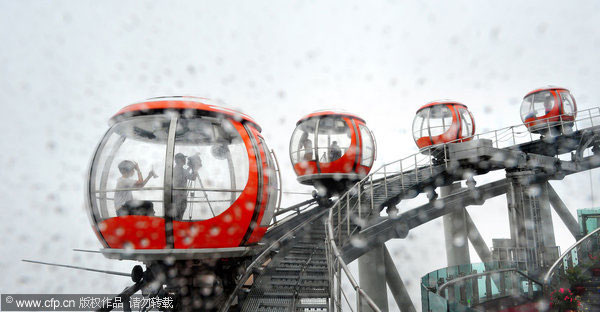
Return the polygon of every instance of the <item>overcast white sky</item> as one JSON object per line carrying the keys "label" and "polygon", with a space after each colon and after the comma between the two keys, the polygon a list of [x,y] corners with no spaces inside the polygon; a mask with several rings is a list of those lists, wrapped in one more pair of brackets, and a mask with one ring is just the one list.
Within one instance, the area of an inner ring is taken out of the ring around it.
{"label": "overcast white sky", "polygon": [[[172,1],[166,2],[98,1],[0,1],[0,101],[3,113],[0,125],[0,208],[4,213],[0,221],[0,257],[0,292],[118,292],[129,283],[127,279],[19,263],[26,258],[128,271],[132,264],[115,262],[94,254],[76,254],[70,248],[99,248],[82,206],[86,166],[107,125],[108,118],[123,106],[142,99],[162,95],[196,95],[221,100],[253,117],[261,124],[266,140],[279,156],[286,190],[299,189],[287,157],[288,141],[297,120],[305,114],[321,108],[341,108],[364,117],[377,139],[379,151],[375,167],[418,151],[408,131],[417,107],[433,99],[452,98],[467,103],[475,117],[479,132],[519,123],[519,102],[525,93],[541,85],[554,84],[571,88],[581,109],[595,107],[600,83],[600,2],[596,1],[488,1],[368,1],[237,1]],[[441,220],[412,231],[408,239],[388,243],[416,304],[420,307],[419,277],[446,265]],[[492,238],[509,237],[505,196],[469,210],[489,246]],[[591,206],[590,175],[585,173],[552,183],[572,211]],[[564,250],[575,241],[555,218],[557,241]],[[593,185],[600,185],[600,179],[594,174]],[[300,199],[286,198],[285,205]],[[595,194],[597,206],[600,202],[600,192]],[[486,179],[502,178],[501,174]]]}

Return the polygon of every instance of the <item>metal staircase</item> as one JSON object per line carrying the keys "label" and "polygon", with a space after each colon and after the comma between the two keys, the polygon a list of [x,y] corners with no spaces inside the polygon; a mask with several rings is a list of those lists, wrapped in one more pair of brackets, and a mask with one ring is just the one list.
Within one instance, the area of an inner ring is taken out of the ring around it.
{"label": "metal staircase", "polygon": [[582,310],[585,311],[600,311],[600,278],[594,277],[583,285],[586,290],[581,298]]}
{"label": "metal staircase", "polygon": [[328,270],[325,246],[325,230],[322,217],[306,224],[302,231],[298,232],[292,245],[281,249],[264,268],[264,273],[259,275],[244,302],[242,311],[275,311],[288,312],[311,311],[328,311],[329,285]]}

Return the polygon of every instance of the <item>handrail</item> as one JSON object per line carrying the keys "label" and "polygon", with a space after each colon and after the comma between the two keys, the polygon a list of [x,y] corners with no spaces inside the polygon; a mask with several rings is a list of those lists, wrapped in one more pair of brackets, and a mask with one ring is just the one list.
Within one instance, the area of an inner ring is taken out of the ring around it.
{"label": "handrail", "polygon": [[[527,273],[519,270],[515,262],[497,261],[491,262],[460,265],[444,268],[430,272],[421,278],[422,305],[424,311],[477,311],[474,307],[487,302],[504,298],[508,295],[525,296],[532,301],[542,295],[543,285],[537,280],[527,275]],[[527,281],[527,288],[524,287],[523,281]],[[484,281],[480,279],[485,276]]]}
{"label": "handrail", "polygon": [[274,216],[278,216],[282,214],[284,214],[290,211],[298,211],[300,207],[311,204],[317,201],[313,198],[299,203],[286,208],[281,209],[277,211],[274,215]]}
{"label": "handrail", "polygon": [[[480,139],[485,136],[493,134],[492,145],[499,149],[499,143],[498,134],[499,132],[511,130],[509,134],[513,136],[513,144],[516,144],[514,128],[525,127],[524,131],[529,133],[529,131],[524,123],[489,131],[479,134],[475,134],[465,138],[455,140],[448,142],[430,146],[428,149],[428,154],[429,162],[423,165],[422,167],[431,167],[434,156],[430,154],[433,153],[446,154],[446,146],[449,144],[468,141],[472,139]],[[408,156],[391,162],[385,163],[353,185],[353,187],[364,184],[368,179],[372,179],[375,174],[384,174],[385,168],[397,164],[401,164],[401,171],[395,173],[402,175],[404,171],[410,171],[419,169],[419,161],[417,161],[417,156],[422,156],[424,151],[419,151]],[[596,107],[581,111],[579,111],[580,117],[584,112],[588,112],[589,117],[574,120],[568,122],[575,124],[579,121],[592,120],[592,118],[600,118],[600,107]],[[402,162],[409,159],[414,159],[414,164],[411,165],[412,167],[402,169]],[[556,116],[538,120],[541,121],[547,121],[551,119],[559,119],[562,125],[562,117],[567,115]],[[592,110],[596,110],[598,112],[594,115],[590,114]],[[533,137],[530,132],[530,139],[529,142],[533,141]]]}
{"label": "handrail", "polygon": [[556,268],[558,266],[562,263],[563,263],[565,257],[569,255],[572,250],[579,246],[590,237],[595,234],[599,232],[600,232],[600,228],[597,228],[576,242],[563,253],[555,262],[550,268],[546,274],[544,278],[544,285],[548,285],[549,284],[549,280],[553,272]]}
{"label": "handrail", "polygon": [[[121,188],[107,189],[91,191],[94,193],[109,193],[121,191],[147,191],[164,190],[164,187],[132,187],[128,188]],[[237,189],[215,188],[191,188],[177,187],[173,187],[172,190],[191,191],[197,191],[220,192],[231,192],[240,193],[244,191],[244,189]]]}
{"label": "handrail", "polygon": [[281,246],[281,242],[290,237],[298,230],[304,226],[306,222],[312,221],[320,217],[324,213],[318,213],[305,222],[298,225],[284,235],[279,238],[271,243],[246,269],[243,276],[239,280],[235,288],[229,296],[227,300],[221,307],[220,312],[227,312],[229,308],[238,294],[241,288],[247,281],[254,272],[256,267],[264,263],[273,250]]}
{"label": "handrail", "polygon": [[541,287],[542,283],[524,273],[516,268],[506,268],[508,269],[503,269],[488,271],[480,273],[464,276],[454,279],[448,281],[442,285],[438,289],[438,293],[442,292],[451,284],[458,283],[462,281],[472,279],[477,277],[484,276],[501,273],[514,271],[515,272],[540,285]]}

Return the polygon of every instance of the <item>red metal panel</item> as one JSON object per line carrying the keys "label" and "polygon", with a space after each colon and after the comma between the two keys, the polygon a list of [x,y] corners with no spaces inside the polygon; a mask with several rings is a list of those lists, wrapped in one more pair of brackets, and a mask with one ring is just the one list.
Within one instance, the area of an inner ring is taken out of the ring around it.
{"label": "red metal panel", "polygon": [[156,99],[157,100],[150,99],[146,101],[130,105],[123,108],[110,119],[114,120],[115,118],[124,114],[136,112],[153,111],[170,109],[179,110],[195,110],[211,112],[223,115],[236,121],[243,120],[252,123],[260,132],[261,128],[252,118],[247,115],[229,108],[206,104],[208,100],[203,98],[194,98],[190,97],[178,98],[176,97],[168,100]]}
{"label": "red metal panel", "polygon": [[166,247],[165,228],[165,222],[162,217],[148,216],[139,216],[134,215],[130,216],[120,216],[107,219],[99,222],[99,228],[109,247],[120,249],[124,248],[143,249],[162,249]]}
{"label": "red metal panel", "polygon": [[296,125],[298,125],[302,122],[308,119],[318,117],[337,116],[347,117],[359,120],[363,122],[365,121],[360,117],[356,115],[350,113],[338,111],[326,110],[322,110],[324,111],[320,111],[314,112],[303,117],[298,121]]}
{"label": "red metal panel", "polygon": [[258,131],[251,127],[250,128],[258,143],[258,149],[261,156],[262,176],[262,193],[257,195],[261,196],[261,202],[260,207],[255,207],[255,209],[259,209],[259,214],[257,219],[255,223],[251,223],[249,227],[254,227],[251,236],[247,239],[246,245],[254,244],[261,240],[266,232],[268,227],[262,227],[260,226],[265,210],[266,212],[268,201],[268,194],[269,178],[267,173],[266,175],[266,170],[269,170],[267,161],[265,157],[270,157],[270,155],[265,154],[265,149],[260,142],[259,137],[262,137]]}

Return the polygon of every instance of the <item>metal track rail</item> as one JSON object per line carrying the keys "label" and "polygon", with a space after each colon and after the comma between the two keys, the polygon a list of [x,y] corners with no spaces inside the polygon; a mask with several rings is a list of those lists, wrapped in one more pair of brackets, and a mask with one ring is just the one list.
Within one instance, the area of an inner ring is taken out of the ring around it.
{"label": "metal track rail", "polygon": [[[597,159],[579,159],[572,161],[562,161],[556,156],[577,150],[577,155],[582,155],[582,141],[588,146],[600,144],[600,107],[580,112],[572,126],[574,131],[552,138],[543,138],[538,135],[529,133],[524,125],[513,126],[477,135],[471,138],[480,142],[491,141],[491,145],[474,145],[469,149],[461,151],[465,157],[453,157],[451,144],[435,146],[427,153],[418,153],[383,166],[357,183],[346,193],[340,197],[331,209],[324,228],[323,219],[326,209],[314,214],[300,214],[278,222],[276,227],[266,234],[267,247],[252,263],[221,311],[227,311],[237,297],[242,311],[328,311],[332,309],[340,310],[345,300],[351,310],[361,310],[365,303],[376,311],[380,310],[359,286],[346,265],[368,250],[369,246],[359,250],[351,247],[350,241],[358,235],[361,240],[382,242],[395,237],[404,237],[410,229],[450,212],[458,205],[481,204],[487,199],[506,192],[506,180],[500,180],[475,189],[472,176],[502,169],[529,169],[539,171],[545,178],[552,177],[560,179],[566,175],[599,166]],[[378,214],[384,208],[393,209],[402,200],[416,197],[422,193],[428,193],[432,202],[395,217],[368,223],[367,217]],[[466,179],[472,184],[468,190],[441,200],[436,200],[435,187]],[[357,302],[354,309],[341,286],[342,271],[354,289]],[[283,213],[296,211],[294,206],[279,212]],[[246,296],[239,295],[242,289],[246,289]]]}

